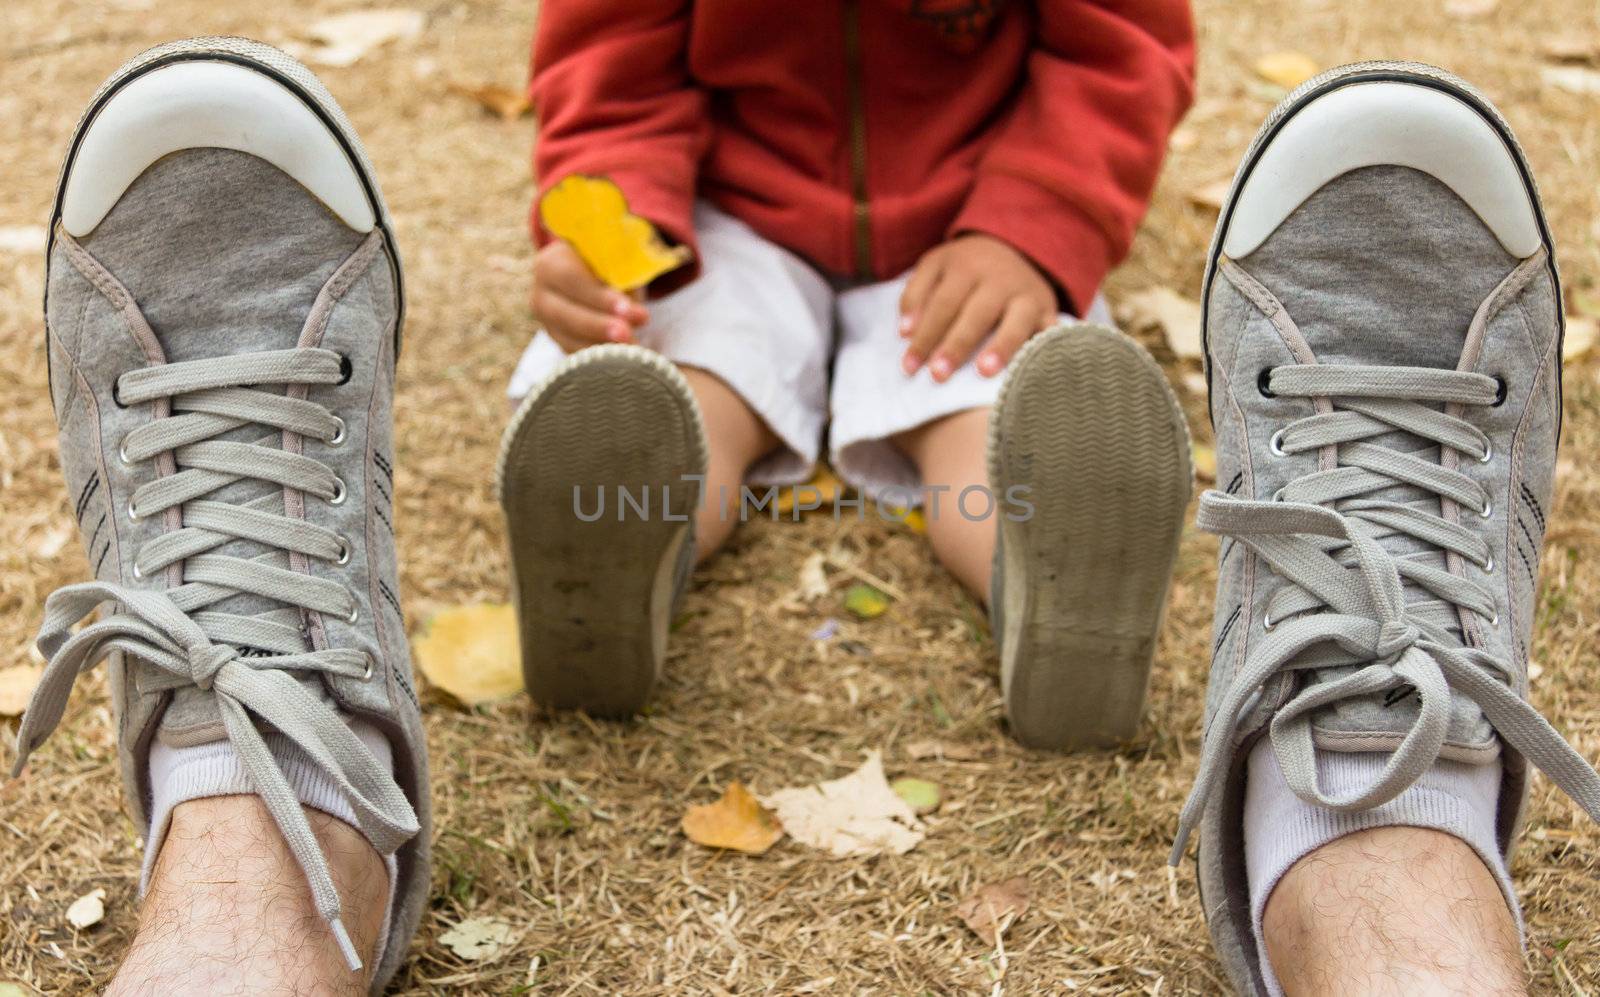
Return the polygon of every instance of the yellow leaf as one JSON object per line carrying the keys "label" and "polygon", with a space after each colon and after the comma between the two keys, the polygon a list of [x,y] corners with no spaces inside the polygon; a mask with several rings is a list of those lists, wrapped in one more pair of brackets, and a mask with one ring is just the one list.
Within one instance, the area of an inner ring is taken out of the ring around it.
{"label": "yellow leaf", "polygon": [[847,590],[844,603],[846,609],[861,619],[874,619],[883,614],[889,607],[889,597],[874,587],[864,584],[855,584]]}
{"label": "yellow leaf", "polygon": [[473,85],[450,83],[450,90],[474,101],[486,111],[495,115],[508,122],[517,120],[531,112],[531,102],[526,92],[497,84]]}
{"label": "yellow leaf", "polygon": [[1260,58],[1254,65],[1256,73],[1264,79],[1287,89],[1293,89],[1317,74],[1319,70],[1317,63],[1304,53],[1292,51],[1282,51],[1268,54]]}
{"label": "yellow leaf", "polygon": [[456,607],[438,612],[428,623],[426,633],[414,641],[413,648],[418,666],[430,682],[469,706],[506,697],[523,690],[518,633],[513,607],[505,604],[483,604]]}
{"label": "yellow leaf", "polygon": [[1192,450],[1193,463],[1196,475],[1202,481],[1214,482],[1216,478],[1216,458],[1214,449],[1210,446],[1202,444],[1194,444]]}
{"label": "yellow leaf", "polygon": [[0,716],[20,716],[27,706],[33,690],[42,676],[44,666],[34,665],[20,665],[0,670]]}
{"label": "yellow leaf", "polygon": [[803,500],[805,509],[818,508],[830,508],[843,492],[843,484],[826,464],[819,465],[813,478],[806,484],[784,488],[775,504],[778,515],[790,515]]}
{"label": "yellow leaf", "polygon": [[764,854],[783,836],[784,830],[770,812],[738,781],[729,784],[721,798],[713,804],[691,806],[681,820],[682,830],[690,840],[708,847],[731,849],[752,854]]}
{"label": "yellow leaf", "polygon": [[624,194],[611,179],[574,174],[563,179],[544,195],[539,206],[541,222],[550,233],[568,242],[601,280],[617,290],[632,291],[643,287],[656,278],[689,262],[691,255],[686,247],[668,247],[648,221],[630,212]]}

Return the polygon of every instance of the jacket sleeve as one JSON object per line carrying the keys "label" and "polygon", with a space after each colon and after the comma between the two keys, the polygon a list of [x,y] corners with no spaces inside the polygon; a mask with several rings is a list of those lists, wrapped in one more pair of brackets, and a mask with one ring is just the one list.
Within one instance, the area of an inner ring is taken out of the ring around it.
{"label": "jacket sleeve", "polygon": [[[692,219],[698,165],[709,139],[705,94],[689,78],[687,64],[690,0],[542,0],[535,34],[530,94],[539,121],[533,163],[539,198],[564,176],[578,173],[607,176],[620,186],[635,214],[650,220],[666,237],[695,249]],[[536,197],[531,222],[536,243],[542,245],[552,238],[539,222]],[[677,284],[693,275],[680,271],[670,275]]]}
{"label": "jacket sleeve", "polygon": [[1025,84],[994,142],[980,160],[977,180],[949,233],[978,231],[999,237],[1029,257],[1064,291],[1075,314],[1083,314],[1111,268],[1125,257],[1155,185],[1169,135],[1193,99],[1194,31],[1188,0],[1041,0]]}

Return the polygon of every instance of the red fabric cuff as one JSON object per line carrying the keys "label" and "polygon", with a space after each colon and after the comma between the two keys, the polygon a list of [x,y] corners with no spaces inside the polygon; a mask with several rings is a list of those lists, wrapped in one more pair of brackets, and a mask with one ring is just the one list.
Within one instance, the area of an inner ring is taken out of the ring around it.
{"label": "red fabric cuff", "polygon": [[966,232],[980,232],[997,237],[1028,257],[1065,295],[1069,312],[1082,318],[1115,262],[1119,260],[1104,229],[1072,202],[1028,180],[1011,174],[983,171],[978,178],[963,207],[948,231],[951,236]]}

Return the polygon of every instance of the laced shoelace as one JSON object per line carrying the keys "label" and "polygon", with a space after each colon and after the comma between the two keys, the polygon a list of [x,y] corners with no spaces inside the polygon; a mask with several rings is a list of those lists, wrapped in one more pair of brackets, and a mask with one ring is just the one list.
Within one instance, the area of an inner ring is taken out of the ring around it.
{"label": "laced shoelace", "polygon": [[[136,519],[167,514],[181,525],[141,545],[134,558],[133,577],[146,579],[182,562],[182,583],[161,592],[96,581],[63,587],[47,599],[38,645],[48,662],[20,728],[15,773],[58,725],[76,678],[116,650],[152,665],[157,674],[139,678],[144,692],[194,687],[213,694],[229,740],[306,877],[318,912],[325,919],[353,972],[362,965],[342,921],[340,900],[326,862],[292,787],[273,758],[254,717],[286,736],[343,790],[361,830],[381,854],[390,855],[419,831],[416,814],[392,776],[330,706],[295,679],[294,672],[370,678],[373,663],[365,651],[339,648],[306,651],[300,627],[268,618],[225,612],[210,607],[237,595],[255,596],[306,612],[354,620],[357,602],[343,584],[273,564],[215,552],[230,541],[243,540],[296,557],[345,564],[352,553],[348,541],[323,526],[267,510],[281,491],[238,504],[204,498],[237,481],[269,482],[337,505],[346,490],[332,469],[318,460],[276,447],[284,431],[336,445],[344,439],[344,423],[322,406],[295,395],[291,387],[340,383],[346,361],[328,349],[300,348],[179,362],[131,371],[117,379],[120,404],[167,401],[164,414],[128,433],[119,456],[129,465],[171,454],[171,472],[136,488],[125,514]],[[256,444],[214,438],[252,425],[275,430]],[[75,632],[73,628],[104,603],[115,603],[115,611]],[[281,394],[259,388],[277,385],[292,386]],[[244,658],[241,646],[267,653]]]}
{"label": "laced shoelace", "polygon": [[[1515,690],[1513,672],[1481,648],[1460,646],[1450,633],[1462,609],[1498,626],[1492,594],[1484,585],[1425,562],[1455,555],[1492,571],[1490,547],[1480,535],[1440,514],[1447,500],[1468,516],[1490,516],[1490,495],[1450,461],[1428,457],[1452,453],[1485,462],[1491,458],[1489,438],[1452,410],[1497,404],[1501,383],[1482,374],[1423,368],[1308,364],[1274,368],[1263,386],[1276,395],[1329,401],[1319,411],[1283,426],[1270,442],[1274,454],[1287,455],[1336,446],[1337,462],[1292,480],[1270,501],[1241,499],[1213,490],[1201,496],[1199,527],[1243,544],[1288,582],[1267,604],[1267,635],[1229,686],[1205,734],[1195,785],[1182,810],[1171,862],[1177,864],[1209,798],[1227,777],[1238,723],[1260,688],[1281,672],[1360,665],[1338,677],[1307,684],[1274,713],[1268,730],[1287,783],[1302,800],[1337,811],[1367,810],[1394,799],[1436,762],[1450,729],[1452,690],[1471,700],[1505,741],[1542,771],[1596,820],[1600,822],[1600,775]],[[1420,697],[1419,713],[1377,778],[1364,789],[1339,799],[1326,796],[1317,781],[1311,716],[1323,707],[1408,686]],[[1398,432],[1423,439],[1423,448],[1407,452],[1370,440]],[[1379,541],[1398,537],[1418,541],[1424,549],[1416,554],[1394,554]],[[1414,502],[1392,500],[1397,485],[1423,492]],[[1424,595],[1407,604],[1405,582]]]}

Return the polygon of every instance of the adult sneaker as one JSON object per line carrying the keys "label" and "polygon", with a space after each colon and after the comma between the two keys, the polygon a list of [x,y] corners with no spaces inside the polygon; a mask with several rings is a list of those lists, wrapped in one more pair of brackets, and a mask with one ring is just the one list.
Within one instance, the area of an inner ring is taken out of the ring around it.
{"label": "adult sneaker", "polygon": [[[1198,857],[1203,903],[1219,956],[1240,992],[1264,992],[1263,958],[1253,937],[1241,831],[1247,756],[1266,733],[1290,789],[1311,805],[1344,812],[1370,810],[1394,799],[1440,759],[1502,767],[1497,844],[1508,850],[1524,804],[1531,762],[1595,816],[1600,818],[1600,778],[1525,701],[1538,558],[1550,502],[1560,415],[1561,298],[1549,234],[1526,161],[1500,114],[1469,86],[1438,69],[1409,63],[1368,63],[1333,70],[1301,86],[1271,115],[1237,174],[1207,263],[1205,334],[1219,488],[1202,496],[1198,524],[1222,537],[1204,743],[1193,792],[1183,810],[1174,863],[1192,829],[1202,828]],[[1332,799],[1318,783],[1316,759],[1329,752],[1381,753],[1386,759],[1372,783]]]}
{"label": "adult sneaker", "polygon": [[617,718],[633,715],[645,707],[663,669],[672,614],[686,586],[695,556],[694,520],[701,498],[708,460],[705,433],[691,387],[673,364],[655,352],[633,345],[605,344],[575,352],[521,402],[505,433],[496,478],[505,517],[526,688],[536,703],[549,709],[579,709],[595,716]]}
{"label": "adult sneaker", "polygon": [[1112,329],[1079,322],[1035,335],[1012,362],[990,421],[989,479],[998,502],[999,523],[990,601],[992,628],[999,646],[1004,709],[1014,736],[1025,745],[1061,750],[1110,746],[1132,739],[1137,733],[1193,479],[1187,424],[1161,369],[1141,346]]}
{"label": "adult sneaker", "polygon": [[108,659],[126,798],[153,857],[164,833],[151,756],[226,741],[238,758],[231,792],[257,792],[304,871],[314,902],[354,968],[361,964],[343,927],[339,897],[299,802],[313,788],[337,801],[389,865],[395,890],[373,982],[375,992],[395,972],[423,910],[429,885],[427,764],[397,591],[393,520],[391,403],[401,315],[400,269],[383,203],[359,143],[334,100],[308,70],[274,49],[236,38],[172,43],[136,57],[100,88],[75,133],[55,204],[47,283],[46,336],[62,468],[95,579],[50,595],[38,644],[49,663],[20,727],[18,769],[59,722],[76,677]]}

